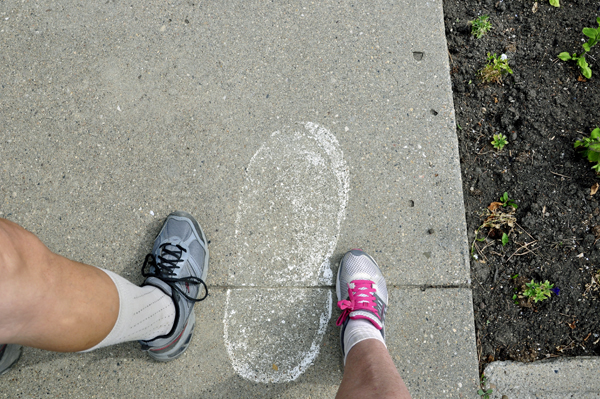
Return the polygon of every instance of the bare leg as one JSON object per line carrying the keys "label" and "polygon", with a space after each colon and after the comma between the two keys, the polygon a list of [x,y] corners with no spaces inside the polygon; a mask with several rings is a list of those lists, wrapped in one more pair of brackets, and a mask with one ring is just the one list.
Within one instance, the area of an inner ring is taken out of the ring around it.
{"label": "bare leg", "polygon": [[109,276],[97,268],[67,259],[51,252],[36,236],[8,220],[0,218],[0,343],[18,344],[47,350],[71,352],[89,349],[104,339],[115,325],[119,312],[119,297],[116,287]]}
{"label": "bare leg", "polygon": [[353,346],[347,356],[343,379],[335,399],[368,398],[378,398],[411,399],[410,393],[399,374],[385,346],[380,341],[373,339],[366,339]]}

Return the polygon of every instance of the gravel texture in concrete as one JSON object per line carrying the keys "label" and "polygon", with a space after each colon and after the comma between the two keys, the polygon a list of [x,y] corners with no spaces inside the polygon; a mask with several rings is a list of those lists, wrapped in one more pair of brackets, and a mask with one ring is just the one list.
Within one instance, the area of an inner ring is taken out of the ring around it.
{"label": "gravel texture in concrete", "polygon": [[600,374],[600,359],[593,357],[576,357],[572,358],[564,358],[552,359],[530,363],[523,363],[507,361],[489,363],[485,369],[486,383],[486,389],[492,389],[493,393],[489,398],[510,399],[564,399],[568,398],[587,399],[595,399],[600,398],[600,382],[598,378]]}
{"label": "gravel texture in concrete", "polygon": [[477,356],[475,344],[475,331],[472,319],[473,315],[471,291],[467,289],[407,289],[390,287],[390,312],[394,312],[387,322],[387,345],[401,375],[405,381],[413,398],[477,398],[478,381]]}

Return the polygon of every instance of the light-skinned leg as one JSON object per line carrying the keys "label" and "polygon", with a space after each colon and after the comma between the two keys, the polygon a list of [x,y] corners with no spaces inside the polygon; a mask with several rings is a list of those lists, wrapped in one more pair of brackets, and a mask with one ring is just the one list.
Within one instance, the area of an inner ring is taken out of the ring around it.
{"label": "light-skinned leg", "polygon": [[88,349],[102,341],[109,333],[115,324],[119,313],[119,296],[115,285],[109,276],[100,269],[74,261],[53,253],[34,235],[16,224],[4,219],[0,219],[0,325],[0,343],[16,344],[54,351],[70,352]]}
{"label": "light-skinned leg", "polygon": [[353,346],[347,355],[343,378],[335,399],[369,398],[386,399],[411,399],[410,393],[399,374],[384,344],[377,339],[366,339]]}

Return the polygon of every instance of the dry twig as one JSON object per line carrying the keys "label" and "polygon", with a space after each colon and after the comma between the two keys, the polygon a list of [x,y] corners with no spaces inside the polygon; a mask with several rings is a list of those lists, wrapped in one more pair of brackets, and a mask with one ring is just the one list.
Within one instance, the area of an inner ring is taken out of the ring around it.
{"label": "dry twig", "polygon": [[[532,253],[537,256],[538,255],[534,252],[533,251],[538,248],[528,248],[528,246],[533,244],[534,246],[537,242],[538,241],[535,241],[527,243],[524,244],[515,251],[507,260],[507,261],[511,259],[514,256],[522,256],[527,254]],[[522,253],[518,253],[521,249],[526,249],[526,251]]]}
{"label": "dry twig", "polygon": [[551,173],[558,176],[565,178],[571,179],[571,177],[567,176],[557,173],[550,171],[550,173]]}

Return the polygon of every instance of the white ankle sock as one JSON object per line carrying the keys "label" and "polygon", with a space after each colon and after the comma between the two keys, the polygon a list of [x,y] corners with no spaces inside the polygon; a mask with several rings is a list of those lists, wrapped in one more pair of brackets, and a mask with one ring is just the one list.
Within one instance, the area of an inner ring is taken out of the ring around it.
{"label": "white ankle sock", "polygon": [[87,352],[107,346],[129,341],[142,340],[149,340],[161,335],[168,334],[173,327],[176,313],[173,300],[160,289],[153,286],[137,286],[120,276],[108,270],[102,269],[113,280],[119,295],[119,312],[117,320],[111,332],[97,345],[81,352]]}
{"label": "white ankle sock", "polygon": [[344,364],[345,366],[347,356],[352,347],[363,340],[370,339],[376,339],[380,341],[385,345],[385,342],[380,331],[369,321],[364,319],[363,319],[353,319],[349,320],[344,333],[344,348],[345,352],[344,359]]}

